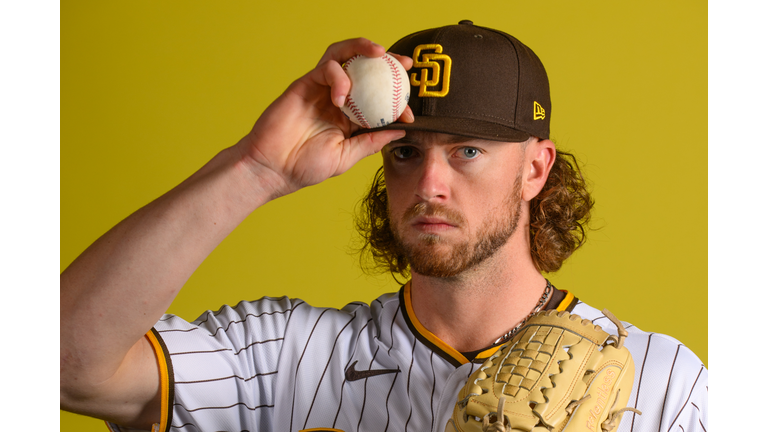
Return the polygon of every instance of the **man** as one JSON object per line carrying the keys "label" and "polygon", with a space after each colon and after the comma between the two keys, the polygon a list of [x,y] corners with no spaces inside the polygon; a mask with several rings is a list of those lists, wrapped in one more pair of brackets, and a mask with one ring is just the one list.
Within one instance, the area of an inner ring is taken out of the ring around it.
{"label": "man", "polygon": [[[583,240],[583,227],[592,204],[575,163],[557,152],[549,137],[550,99],[546,72],[533,51],[509,35],[464,21],[457,25],[418,32],[399,41],[391,50],[411,73],[411,100],[399,123],[374,131],[359,131],[338,111],[351,85],[340,65],[354,55],[381,56],[386,50],[362,38],[331,45],[315,69],[293,83],[262,115],[251,132],[233,147],[226,149],[183,183],[121,222],[86,250],[61,276],[61,407],[108,420],[113,427],[165,430],[443,430],[467,377],[535,311],[546,309],[566,310],[596,322],[615,335],[617,329],[601,313],[551,285],[540,272],[556,270]],[[398,293],[386,294],[368,305],[354,303],[341,310],[313,308],[298,299],[268,298],[205,314],[192,324],[163,313],[196,267],[246,216],[265,203],[346,171],[363,157],[379,152],[383,158],[383,173],[373,185],[361,224],[374,258],[395,273],[412,276]],[[638,365],[629,405],[644,413],[624,416],[619,430],[706,428],[706,370],[693,353],[668,336],[647,334],[631,327],[626,343]]]}

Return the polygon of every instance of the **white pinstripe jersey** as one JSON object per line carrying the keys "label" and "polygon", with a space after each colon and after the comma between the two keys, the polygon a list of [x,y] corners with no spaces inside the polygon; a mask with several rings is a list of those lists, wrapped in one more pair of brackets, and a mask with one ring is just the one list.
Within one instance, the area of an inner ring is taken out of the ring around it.
{"label": "white pinstripe jersey", "polygon": [[[193,324],[171,315],[165,315],[148,335],[158,352],[163,383],[163,413],[159,431],[265,431],[338,430],[348,432],[424,431],[442,432],[456,402],[457,395],[468,377],[496,348],[486,350],[470,361],[435,337],[418,322],[410,306],[409,283],[398,293],[385,294],[369,305],[353,302],[341,310],[311,307],[299,299],[267,298],[205,313]],[[671,337],[642,331],[625,323],[630,334],[625,343],[632,354],[637,372],[629,405],[641,410],[644,414],[625,413],[618,431],[686,431],[707,430],[708,371],[691,351]],[[617,329],[603,314],[567,293],[554,309],[569,310],[615,334]]]}

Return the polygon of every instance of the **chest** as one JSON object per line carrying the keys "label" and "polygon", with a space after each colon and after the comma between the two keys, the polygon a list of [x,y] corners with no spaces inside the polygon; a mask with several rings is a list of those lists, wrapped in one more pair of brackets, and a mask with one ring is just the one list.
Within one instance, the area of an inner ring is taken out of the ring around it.
{"label": "chest", "polygon": [[453,410],[458,392],[466,382],[467,378],[478,365],[466,364],[457,368],[415,339],[409,337],[392,346],[385,346],[374,340],[363,340],[354,346],[338,346],[331,351],[307,353],[290,356],[280,368],[295,370],[294,374],[281,374],[275,393],[274,423],[277,430],[298,431],[307,429],[353,431],[442,431]]}

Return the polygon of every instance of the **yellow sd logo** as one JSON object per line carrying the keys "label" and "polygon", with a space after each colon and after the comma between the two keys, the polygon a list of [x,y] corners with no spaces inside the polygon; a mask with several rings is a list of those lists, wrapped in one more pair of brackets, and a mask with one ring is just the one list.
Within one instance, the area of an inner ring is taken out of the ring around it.
{"label": "yellow sd logo", "polygon": [[[420,69],[420,75],[417,79],[417,73],[410,74],[410,85],[419,87],[418,97],[443,97],[447,95],[449,91],[451,66],[451,58],[447,55],[442,53],[443,47],[438,44],[423,44],[417,46],[414,50],[413,56],[414,62],[414,68]],[[441,85],[441,90],[428,90],[427,87],[435,87]],[[441,62],[443,63],[444,69],[441,76]],[[423,50],[432,52],[422,53]]]}

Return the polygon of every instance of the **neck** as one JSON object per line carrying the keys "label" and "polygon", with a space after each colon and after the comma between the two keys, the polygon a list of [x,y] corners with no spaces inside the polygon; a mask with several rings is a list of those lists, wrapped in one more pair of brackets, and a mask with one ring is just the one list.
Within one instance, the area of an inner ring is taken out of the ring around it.
{"label": "neck", "polygon": [[411,299],[415,315],[423,326],[444,342],[461,352],[475,351],[490,346],[500,337],[526,318],[539,301],[546,286],[546,281],[534,266],[527,248],[515,248],[511,238],[507,245],[481,264],[453,278],[435,278],[414,273],[412,279]]}

